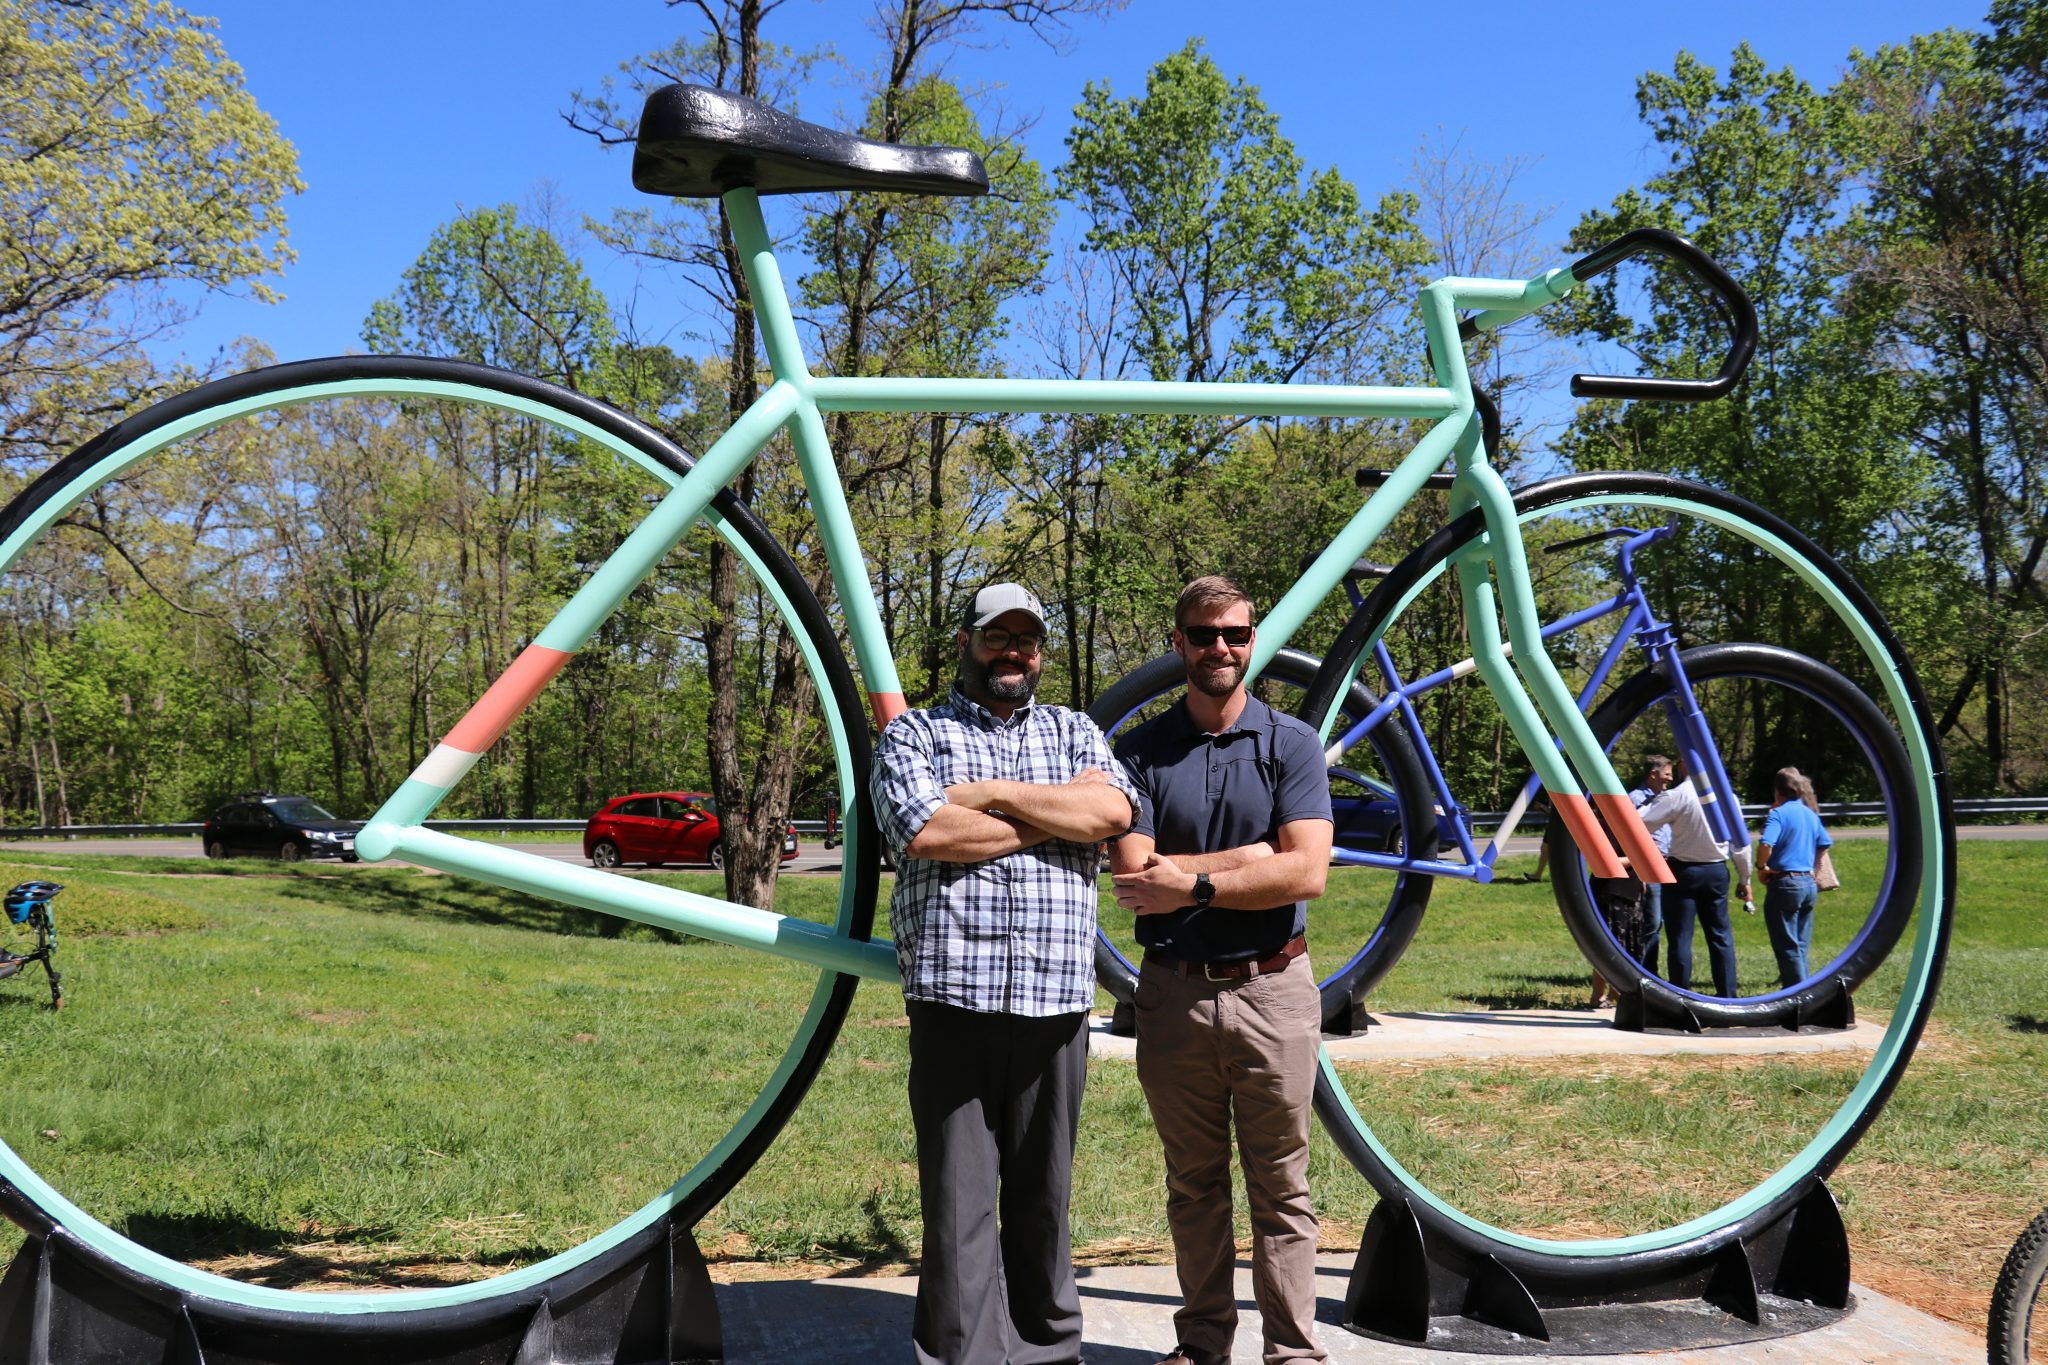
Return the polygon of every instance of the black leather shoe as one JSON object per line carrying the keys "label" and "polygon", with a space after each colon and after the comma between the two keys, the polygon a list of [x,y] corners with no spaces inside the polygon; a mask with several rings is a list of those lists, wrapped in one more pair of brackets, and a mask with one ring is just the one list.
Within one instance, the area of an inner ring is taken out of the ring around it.
{"label": "black leather shoe", "polygon": [[1176,1346],[1170,1354],[1160,1358],[1153,1365],[1228,1365],[1227,1357],[1199,1352],[1186,1344]]}

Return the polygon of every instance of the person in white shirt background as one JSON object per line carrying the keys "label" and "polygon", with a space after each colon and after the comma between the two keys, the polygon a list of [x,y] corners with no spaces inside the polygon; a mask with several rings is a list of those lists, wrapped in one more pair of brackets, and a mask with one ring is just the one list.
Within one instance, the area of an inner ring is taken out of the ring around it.
{"label": "person in white shirt background", "polygon": [[[1671,838],[1666,858],[1677,880],[1663,889],[1661,898],[1669,968],[1665,978],[1681,989],[1692,990],[1693,940],[1695,921],[1706,936],[1710,971],[1716,997],[1731,998],[1737,994],[1737,963],[1728,907],[1731,850],[1726,842],[1716,839],[1702,807],[1700,795],[1681,764],[1673,770],[1679,778],[1640,807],[1639,814],[1652,831],[1668,825]],[[1751,899],[1747,843],[1736,851],[1740,877],[1739,894],[1746,903]]]}

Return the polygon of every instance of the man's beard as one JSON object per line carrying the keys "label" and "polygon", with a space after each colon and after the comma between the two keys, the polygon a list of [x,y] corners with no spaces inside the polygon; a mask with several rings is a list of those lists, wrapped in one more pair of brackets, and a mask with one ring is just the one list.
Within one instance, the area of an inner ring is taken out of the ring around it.
{"label": "man's beard", "polygon": [[1233,660],[1227,664],[1211,669],[1198,660],[1189,666],[1188,673],[1190,685],[1210,697],[1220,699],[1230,696],[1240,686],[1244,673],[1244,669]]}
{"label": "man's beard", "polygon": [[[1035,662],[1024,666],[1019,671],[1006,659],[1000,657],[985,664],[969,655],[962,658],[960,671],[963,690],[971,696],[985,696],[1002,703],[1013,705],[1025,703],[1031,699],[1041,672],[1041,665]],[[1002,677],[995,676],[994,670],[999,667],[1006,669]]]}

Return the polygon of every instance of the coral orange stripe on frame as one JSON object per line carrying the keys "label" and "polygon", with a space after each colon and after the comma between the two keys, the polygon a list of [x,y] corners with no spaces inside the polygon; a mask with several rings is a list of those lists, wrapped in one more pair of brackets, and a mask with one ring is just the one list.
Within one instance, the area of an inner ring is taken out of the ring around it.
{"label": "coral orange stripe on frame", "polygon": [[528,646],[445,737],[444,744],[479,755],[490,748],[505,732],[515,718],[572,657],[570,653],[535,644]]}
{"label": "coral orange stripe on frame", "polygon": [[1675,882],[1675,877],[1628,796],[1609,793],[1594,793],[1592,799],[1627,856],[1636,875],[1646,884],[1667,884]]}
{"label": "coral orange stripe on frame", "polygon": [[1552,806],[1584,856],[1591,875],[1606,878],[1620,878],[1628,875],[1627,869],[1616,856],[1606,835],[1585,796],[1552,792]]}

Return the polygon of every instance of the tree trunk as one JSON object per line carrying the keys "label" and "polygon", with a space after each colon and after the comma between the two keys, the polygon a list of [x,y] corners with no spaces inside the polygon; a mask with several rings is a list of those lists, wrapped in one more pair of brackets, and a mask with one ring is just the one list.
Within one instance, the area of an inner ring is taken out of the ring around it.
{"label": "tree trunk", "polygon": [[[795,758],[783,736],[796,697],[785,688],[781,654],[795,655],[794,642],[780,638],[775,683],[766,703],[768,723],[752,784],[747,781],[740,749],[740,679],[737,655],[738,559],[720,542],[714,542],[709,557],[711,618],[706,630],[707,672],[711,695],[707,730],[711,784],[720,809],[720,841],[728,899],[765,909],[772,905],[780,860],[782,830]],[[723,208],[719,218],[720,247],[734,305],[729,351],[728,408],[735,421],[758,397],[755,317],[750,288]],[[738,93],[752,99],[759,96],[759,34],[762,0],[739,0],[737,34],[739,50]],[[734,490],[742,504],[752,504],[756,479],[751,465]]]}

